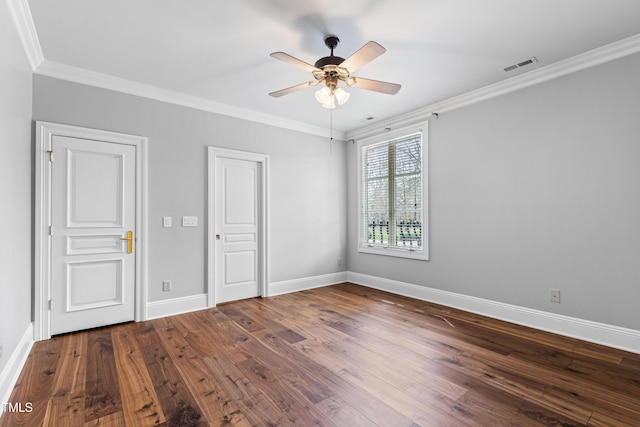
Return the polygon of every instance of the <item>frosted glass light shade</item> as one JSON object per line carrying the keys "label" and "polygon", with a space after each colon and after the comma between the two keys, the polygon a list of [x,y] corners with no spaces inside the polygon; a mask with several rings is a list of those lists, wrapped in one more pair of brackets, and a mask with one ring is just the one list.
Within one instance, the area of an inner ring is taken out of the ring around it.
{"label": "frosted glass light shade", "polygon": [[334,95],[337,101],[340,106],[346,103],[350,97],[350,93],[339,87],[334,90]]}
{"label": "frosted glass light shade", "polygon": [[317,101],[322,104],[323,107],[329,109],[334,109],[342,105],[348,101],[350,94],[343,89],[338,87],[333,90],[328,88],[330,87],[326,86],[321,89],[315,92],[315,96]]}
{"label": "frosted glass light shade", "polygon": [[331,90],[326,86],[315,92],[315,96],[317,101],[322,104],[326,103],[331,95]]}

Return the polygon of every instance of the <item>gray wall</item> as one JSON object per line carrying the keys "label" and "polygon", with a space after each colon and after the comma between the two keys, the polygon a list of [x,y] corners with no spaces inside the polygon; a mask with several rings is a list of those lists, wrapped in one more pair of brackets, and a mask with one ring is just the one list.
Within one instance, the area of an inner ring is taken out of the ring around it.
{"label": "gray wall", "polygon": [[[426,262],[357,253],[356,145],[348,144],[349,184],[349,270],[356,272],[633,329],[640,329],[640,94],[640,55],[636,54],[487,101],[441,114],[438,120],[431,119],[429,129],[431,260]],[[561,289],[561,304],[548,303],[549,288]]]}
{"label": "gray wall", "polygon": [[[300,279],[344,270],[345,265],[338,267],[337,258],[346,258],[346,144],[334,142],[331,150],[328,139],[161,102],[41,76],[33,75],[33,119],[146,136],[149,142],[149,302],[205,293],[206,279],[207,147],[212,146],[270,154],[270,282]],[[198,228],[182,228],[180,224],[182,215],[197,215],[199,220]],[[162,228],[162,216],[173,216],[173,228]],[[164,279],[172,280],[174,291],[161,292]]]}
{"label": "gray wall", "polygon": [[0,340],[4,349],[0,364],[0,373],[31,321],[31,246],[32,242],[31,175],[32,164],[31,159],[31,97],[32,91],[31,70],[5,2],[0,4],[0,136],[2,151],[0,158],[0,234],[2,242],[0,246]]}

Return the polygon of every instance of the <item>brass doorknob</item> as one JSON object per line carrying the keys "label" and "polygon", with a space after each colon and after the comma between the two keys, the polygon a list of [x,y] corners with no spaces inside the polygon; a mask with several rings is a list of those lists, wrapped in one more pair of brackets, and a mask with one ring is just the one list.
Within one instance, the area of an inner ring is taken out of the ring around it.
{"label": "brass doorknob", "polygon": [[133,249],[133,233],[130,229],[127,234],[127,237],[123,238],[122,238],[119,240],[127,241],[127,253],[130,254],[132,253]]}

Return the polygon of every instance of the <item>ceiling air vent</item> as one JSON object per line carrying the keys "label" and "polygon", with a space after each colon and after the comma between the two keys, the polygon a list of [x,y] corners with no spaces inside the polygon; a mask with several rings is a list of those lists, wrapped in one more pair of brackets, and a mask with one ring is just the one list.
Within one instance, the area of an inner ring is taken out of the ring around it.
{"label": "ceiling air vent", "polygon": [[534,63],[538,62],[537,58],[534,56],[527,59],[512,65],[503,68],[504,71],[507,72],[520,68],[527,66]]}

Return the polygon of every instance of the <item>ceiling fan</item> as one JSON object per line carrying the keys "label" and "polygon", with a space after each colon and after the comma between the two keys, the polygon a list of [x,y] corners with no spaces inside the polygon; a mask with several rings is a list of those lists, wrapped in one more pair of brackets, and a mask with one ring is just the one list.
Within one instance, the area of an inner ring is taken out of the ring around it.
{"label": "ceiling fan", "polygon": [[274,97],[280,97],[312,86],[316,86],[324,82],[325,86],[314,94],[324,108],[333,109],[347,102],[351,95],[337,84],[342,81],[347,87],[353,87],[392,95],[397,93],[402,85],[357,77],[350,74],[387,51],[384,47],[374,41],[370,41],[346,59],[334,55],[334,51],[340,40],[335,36],[327,36],[324,43],[331,51],[331,55],[319,59],[313,65],[282,52],[274,52],[270,56],[276,59],[289,63],[312,73],[314,80],[313,80],[268,94]]}

